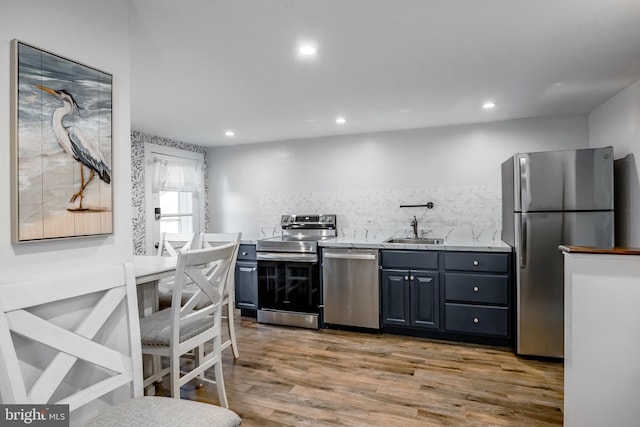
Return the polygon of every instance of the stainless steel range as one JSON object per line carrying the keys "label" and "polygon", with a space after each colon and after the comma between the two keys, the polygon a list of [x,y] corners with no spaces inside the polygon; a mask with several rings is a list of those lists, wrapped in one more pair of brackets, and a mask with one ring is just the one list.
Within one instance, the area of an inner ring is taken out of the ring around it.
{"label": "stainless steel range", "polygon": [[259,303],[257,318],[259,322],[318,329],[321,299],[318,242],[336,236],[336,214],[324,214],[322,215],[282,215],[281,220],[282,236],[257,241],[258,279],[258,299]]}

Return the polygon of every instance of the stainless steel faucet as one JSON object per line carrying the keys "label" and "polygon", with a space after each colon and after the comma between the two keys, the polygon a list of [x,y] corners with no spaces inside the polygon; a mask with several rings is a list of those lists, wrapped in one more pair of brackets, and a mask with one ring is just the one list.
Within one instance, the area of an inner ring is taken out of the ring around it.
{"label": "stainless steel faucet", "polygon": [[414,239],[418,239],[418,224],[416,216],[414,216],[412,220],[410,225],[412,226],[413,230]]}

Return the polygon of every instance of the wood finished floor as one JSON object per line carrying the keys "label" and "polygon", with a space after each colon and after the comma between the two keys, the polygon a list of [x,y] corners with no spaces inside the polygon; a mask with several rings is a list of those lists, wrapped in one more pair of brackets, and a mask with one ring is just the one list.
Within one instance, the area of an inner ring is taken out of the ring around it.
{"label": "wood finished floor", "polygon": [[[234,361],[230,349],[223,353],[224,377],[230,408],[241,416],[243,426],[298,426],[321,425],[378,426],[529,426],[562,425],[563,387],[563,364],[516,357],[510,350],[496,347],[462,344],[393,335],[376,335],[330,330],[309,330],[259,324],[253,319],[236,316],[240,358]],[[194,381],[182,388],[182,398],[218,404],[218,397],[214,384],[197,388]],[[167,379],[157,390],[159,395],[168,394]]]}

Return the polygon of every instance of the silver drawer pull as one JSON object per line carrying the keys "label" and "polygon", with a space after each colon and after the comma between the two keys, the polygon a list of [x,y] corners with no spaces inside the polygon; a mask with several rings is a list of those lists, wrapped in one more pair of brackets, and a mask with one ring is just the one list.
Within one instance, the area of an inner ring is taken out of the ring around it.
{"label": "silver drawer pull", "polygon": [[414,280],[414,276],[410,276],[410,280],[414,281],[412,280]]}
{"label": "silver drawer pull", "polygon": [[478,266],[479,264],[480,263],[476,260],[474,260],[473,263],[474,266]]}
{"label": "silver drawer pull", "polygon": [[249,254],[246,252],[242,252],[243,257],[244,256],[247,256]]}
{"label": "silver drawer pull", "polygon": [[475,324],[479,323],[479,319],[476,317],[474,317],[473,321]]}
{"label": "silver drawer pull", "polygon": [[405,280],[409,280],[409,277],[407,276],[404,277]]}
{"label": "silver drawer pull", "polygon": [[474,292],[478,292],[479,290],[480,289],[476,286],[474,286],[473,289]]}

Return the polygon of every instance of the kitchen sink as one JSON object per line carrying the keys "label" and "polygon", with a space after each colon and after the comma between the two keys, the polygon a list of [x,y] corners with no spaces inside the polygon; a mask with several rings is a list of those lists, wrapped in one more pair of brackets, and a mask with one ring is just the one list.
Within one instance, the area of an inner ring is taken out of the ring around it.
{"label": "kitchen sink", "polygon": [[412,244],[427,244],[440,245],[444,244],[444,238],[390,238],[382,243],[389,243]]}

